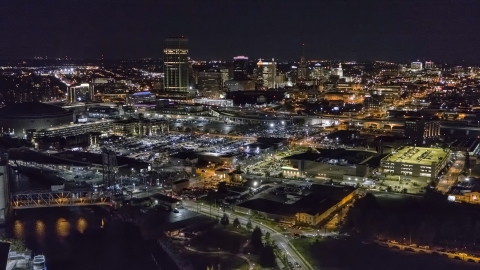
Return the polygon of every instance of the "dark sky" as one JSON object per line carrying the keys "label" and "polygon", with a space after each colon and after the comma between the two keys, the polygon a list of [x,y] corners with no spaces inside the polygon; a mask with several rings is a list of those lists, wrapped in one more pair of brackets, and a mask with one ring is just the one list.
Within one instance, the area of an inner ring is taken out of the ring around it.
{"label": "dark sky", "polygon": [[190,39],[190,57],[206,59],[216,58],[229,59],[237,55],[246,55],[252,57],[299,58],[301,54],[301,44],[306,43],[305,50],[307,59],[378,60],[405,61],[423,59],[480,63],[480,1],[475,0],[258,0],[34,0],[0,0],[0,58],[13,58],[38,56],[82,58],[99,58],[103,53],[106,59],[161,57],[163,37],[184,35]]}

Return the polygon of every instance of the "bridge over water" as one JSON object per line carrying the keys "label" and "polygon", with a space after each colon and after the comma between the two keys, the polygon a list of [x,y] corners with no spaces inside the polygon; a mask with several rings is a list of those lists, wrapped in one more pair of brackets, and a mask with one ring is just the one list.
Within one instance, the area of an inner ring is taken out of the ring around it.
{"label": "bridge over water", "polygon": [[10,205],[11,209],[23,209],[45,207],[77,206],[96,205],[111,205],[113,202],[111,194],[102,194],[94,193],[91,191],[61,191],[39,190],[29,191],[13,193],[10,197]]}

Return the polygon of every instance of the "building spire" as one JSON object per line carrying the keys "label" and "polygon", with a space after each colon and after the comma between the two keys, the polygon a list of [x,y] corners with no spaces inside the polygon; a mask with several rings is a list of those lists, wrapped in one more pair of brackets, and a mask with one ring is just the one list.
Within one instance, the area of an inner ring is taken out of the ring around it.
{"label": "building spire", "polygon": [[305,45],[306,44],[302,43],[302,53],[300,61],[300,65],[305,65],[305,49],[304,51],[305,47]]}

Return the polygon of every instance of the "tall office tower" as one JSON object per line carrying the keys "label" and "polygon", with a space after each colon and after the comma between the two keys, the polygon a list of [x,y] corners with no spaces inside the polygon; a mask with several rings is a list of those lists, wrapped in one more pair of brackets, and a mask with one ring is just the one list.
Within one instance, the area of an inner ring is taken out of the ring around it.
{"label": "tall office tower", "polygon": [[420,119],[413,120],[409,120],[405,122],[405,129],[404,133],[406,137],[410,138],[415,144],[419,145],[423,145],[427,140],[440,136],[440,123],[437,121],[427,121]]}
{"label": "tall office tower", "polygon": [[423,65],[422,62],[411,62],[411,70],[414,71],[418,71],[422,70]]}
{"label": "tall office tower", "polygon": [[189,78],[188,45],[188,39],[181,37],[179,38],[166,38],[164,41],[164,47],[163,51],[164,61],[164,86],[165,91],[170,92],[188,92],[189,88]]}
{"label": "tall office tower", "polygon": [[276,82],[275,84],[276,74],[276,63],[272,57],[272,62],[264,62],[260,59],[257,63],[257,74],[258,80],[262,88],[270,89],[271,88],[276,88]]}
{"label": "tall office tower", "polygon": [[234,70],[233,79],[236,80],[244,80],[248,79],[248,57],[242,56],[236,56],[238,57],[234,57]]}
{"label": "tall office tower", "polygon": [[301,82],[306,80],[308,79],[307,68],[307,63],[304,54],[304,43],[302,46],[302,55],[298,66],[297,73],[297,82]]}
{"label": "tall office tower", "polygon": [[425,69],[432,69],[434,67],[434,63],[431,61],[426,61],[425,64]]}

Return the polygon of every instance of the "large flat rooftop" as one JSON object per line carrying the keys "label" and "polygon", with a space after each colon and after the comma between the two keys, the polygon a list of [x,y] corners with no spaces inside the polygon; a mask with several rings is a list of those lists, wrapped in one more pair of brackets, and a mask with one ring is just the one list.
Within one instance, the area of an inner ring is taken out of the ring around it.
{"label": "large flat rooftop", "polygon": [[335,205],[351,193],[355,191],[355,187],[312,184],[309,189],[303,190],[302,195],[298,195],[296,200],[292,203],[286,203],[289,199],[284,195],[280,195],[273,199],[259,198],[248,200],[237,205],[252,210],[278,215],[287,216],[293,216],[297,213],[307,213],[312,215],[321,214]]}
{"label": "large flat rooftop", "polygon": [[401,148],[400,148],[391,154],[385,157],[384,161],[391,162],[398,162],[411,164],[426,165],[432,165],[433,162],[438,162],[448,157],[449,152],[442,149],[436,148],[430,148],[418,147],[406,146]]}

